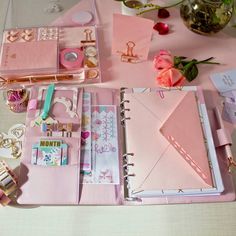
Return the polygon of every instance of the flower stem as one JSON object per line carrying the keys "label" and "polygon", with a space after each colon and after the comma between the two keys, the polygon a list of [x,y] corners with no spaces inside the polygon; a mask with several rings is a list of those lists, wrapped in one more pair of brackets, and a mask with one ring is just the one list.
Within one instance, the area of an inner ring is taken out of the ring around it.
{"label": "flower stem", "polygon": [[211,57],[204,60],[195,62],[197,63],[195,64],[219,64],[221,63],[215,62],[211,62],[210,60],[214,59],[214,57]]}

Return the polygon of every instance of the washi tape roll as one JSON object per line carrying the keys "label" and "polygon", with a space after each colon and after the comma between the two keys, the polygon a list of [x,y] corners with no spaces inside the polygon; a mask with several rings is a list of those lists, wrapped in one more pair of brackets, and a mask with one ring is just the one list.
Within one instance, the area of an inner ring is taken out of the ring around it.
{"label": "washi tape roll", "polygon": [[81,67],[84,57],[83,53],[80,49],[74,48],[66,48],[60,52],[60,62],[62,66],[63,66],[67,69],[77,69]]}

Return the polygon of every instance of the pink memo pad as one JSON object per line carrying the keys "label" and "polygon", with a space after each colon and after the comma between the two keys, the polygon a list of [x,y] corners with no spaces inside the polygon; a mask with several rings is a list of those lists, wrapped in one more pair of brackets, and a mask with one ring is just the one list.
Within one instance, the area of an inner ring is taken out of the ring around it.
{"label": "pink memo pad", "polygon": [[40,41],[21,43],[20,41],[19,43],[3,44],[1,61],[0,64],[0,69],[1,73],[9,73],[17,71],[21,71],[24,73],[30,70],[37,71],[41,71],[51,73],[56,73],[57,69],[57,40],[51,40],[49,41]]}
{"label": "pink memo pad", "polygon": [[115,54],[122,55],[122,53],[129,54],[131,53],[127,51],[128,47],[127,43],[132,41],[134,46],[132,50],[133,55],[138,57],[138,60],[146,60],[148,56],[153,28],[153,21],[146,19],[134,16],[127,16],[119,14],[113,14],[113,32],[112,53]]}

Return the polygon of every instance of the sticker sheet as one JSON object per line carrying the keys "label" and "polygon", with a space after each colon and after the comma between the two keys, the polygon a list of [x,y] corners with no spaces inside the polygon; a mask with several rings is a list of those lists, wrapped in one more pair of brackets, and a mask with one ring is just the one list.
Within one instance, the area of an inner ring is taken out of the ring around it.
{"label": "sticker sheet", "polygon": [[82,116],[82,122],[81,141],[81,162],[80,166],[82,171],[91,172],[92,168],[91,150],[92,146],[91,131],[91,94],[86,92],[84,94],[83,92],[83,97]]}
{"label": "sticker sheet", "polygon": [[92,165],[93,167],[91,172],[83,176],[83,183],[104,184],[119,184],[119,161],[118,140],[117,121],[117,117],[116,106],[110,105],[108,106],[102,105],[98,106],[92,106],[92,122],[91,126],[92,130]]}
{"label": "sticker sheet", "polygon": [[229,91],[234,90],[236,89],[236,86],[235,79],[234,79],[236,75],[236,70],[234,69],[235,70],[230,70],[219,73],[212,74],[210,77],[214,85],[219,92],[222,93]]}

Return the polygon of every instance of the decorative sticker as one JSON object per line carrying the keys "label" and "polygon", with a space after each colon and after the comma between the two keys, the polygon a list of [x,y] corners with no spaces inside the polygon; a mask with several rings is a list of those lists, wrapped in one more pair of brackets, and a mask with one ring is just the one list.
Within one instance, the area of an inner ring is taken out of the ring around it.
{"label": "decorative sticker", "polygon": [[32,161],[31,159],[32,164],[36,165],[49,166],[56,166],[67,165],[68,159],[67,153],[68,149],[68,145],[61,142],[63,141],[59,140],[54,140],[42,139],[38,144],[34,144],[32,148]]}
{"label": "decorative sticker", "polygon": [[86,92],[84,93],[83,94],[83,98],[82,117],[82,122],[81,141],[81,170],[84,171],[90,172],[92,170],[91,147],[92,149],[91,130],[91,94]]}

